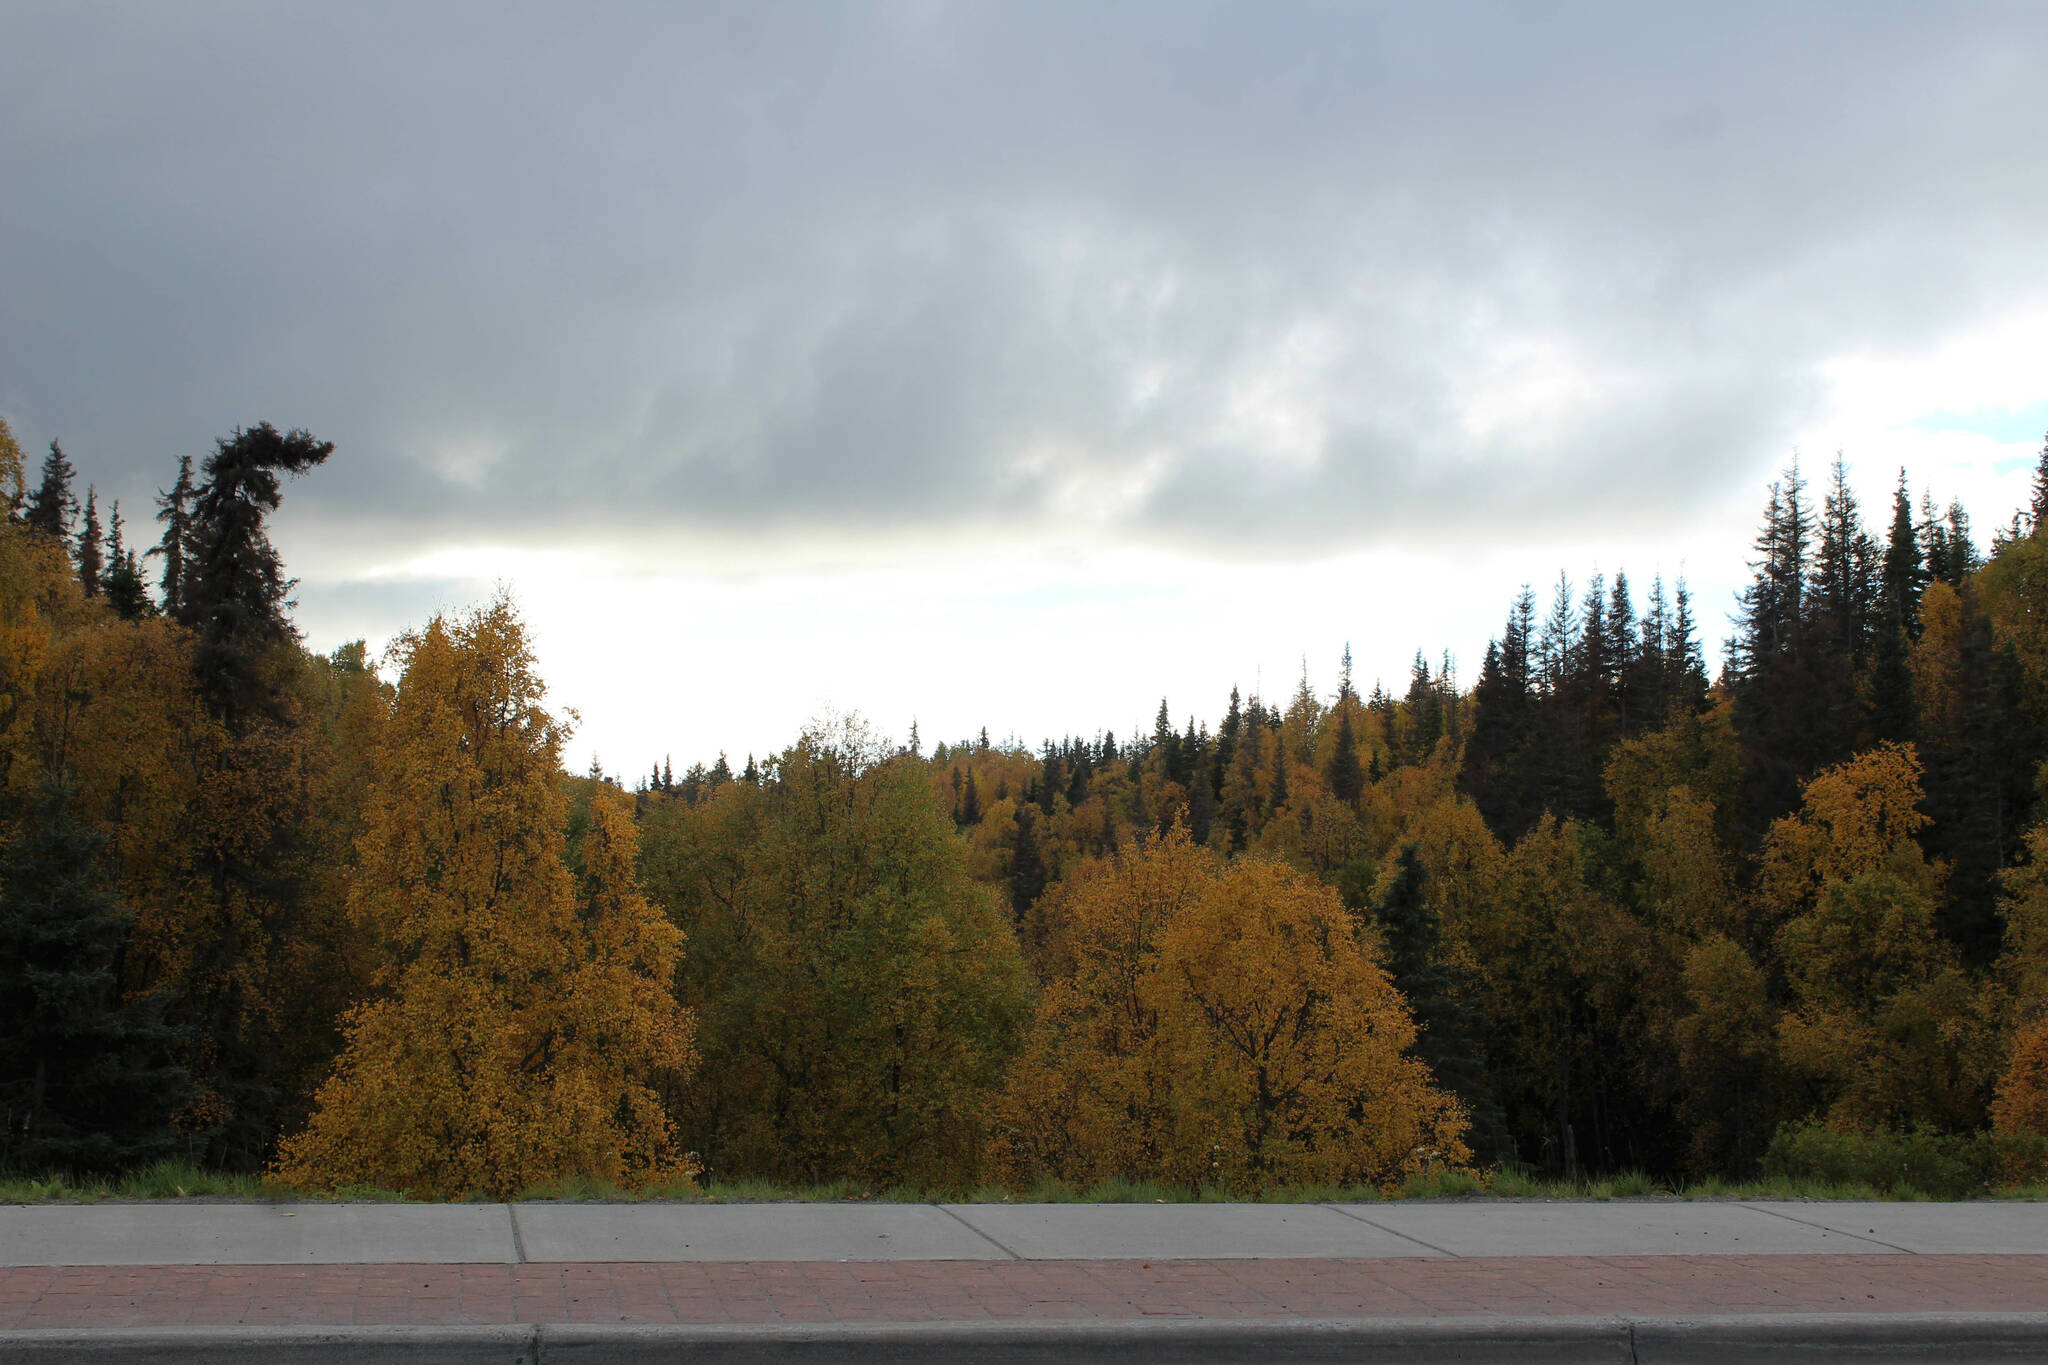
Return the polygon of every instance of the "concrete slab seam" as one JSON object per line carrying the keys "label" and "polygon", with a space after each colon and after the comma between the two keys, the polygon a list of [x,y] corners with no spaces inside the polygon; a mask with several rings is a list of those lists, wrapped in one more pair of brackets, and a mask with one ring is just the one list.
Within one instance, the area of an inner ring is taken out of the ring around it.
{"label": "concrete slab seam", "polygon": [[1011,1260],[1021,1260],[1026,1259],[1017,1252],[984,1230],[975,1226],[956,1210],[943,1204],[933,1204],[934,1208],[950,1217],[976,1236],[995,1247]]}
{"label": "concrete slab seam", "polygon": [[1372,1220],[1344,1206],[1326,1203],[1320,1206],[1400,1239],[1426,1248],[1433,1252],[1455,1259],[1464,1259],[1460,1254]]}
{"label": "concrete slab seam", "polygon": [[1797,1218],[1785,1213],[1745,1202],[1738,1204],[1738,1207],[1816,1230],[1828,1235],[1842,1236],[1851,1240],[1869,1243],[1908,1255],[1917,1256],[1923,1254],[1913,1249],[1891,1243],[1875,1237],[1853,1234],[1819,1223]]}
{"label": "concrete slab seam", "polygon": [[510,1228],[516,1265],[528,1263],[528,1257],[520,1224],[516,1205],[508,1202],[505,1206]]}

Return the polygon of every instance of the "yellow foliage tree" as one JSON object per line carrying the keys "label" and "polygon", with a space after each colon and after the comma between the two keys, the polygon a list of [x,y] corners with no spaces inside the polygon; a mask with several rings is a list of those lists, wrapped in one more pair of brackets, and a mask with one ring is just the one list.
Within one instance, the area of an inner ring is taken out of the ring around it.
{"label": "yellow foliage tree", "polygon": [[585,876],[579,889],[564,859],[566,811],[559,761],[565,731],[539,704],[543,688],[516,612],[501,598],[467,619],[434,622],[398,644],[402,678],[375,760],[349,913],[381,947],[376,996],[350,1014],[346,1049],[319,1093],[309,1127],[285,1144],[275,1169],[283,1181],[310,1190],[367,1182],[443,1198],[477,1190],[500,1196],[574,1176],[631,1184],[685,1180],[693,1165],[676,1150],[658,1092],[691,1066],[691,1020],[668,992],[681,953],[681,934],[641,897],[633,876],[636,833],[615,799],[599,800],[584,844]]}
{"label": "yellow foliage tree", "polygon": [[1409,1052],[1416,1033],[1406,1006],[1335,893],[1272,859],[1244,858],[1223,869],[1177,827],[1164,836],[1082,869],[1049,906],[1052,979],[1042,995],[1034,1030],[1001,1102],[1003,1162],[1015,1179],[1047,1175],[1080,1183],[1119,1175],[1250,1189],[1304,1182],[1387,1182],[1430,1163],[1467,1163],[1464,1112]]}
{"label": "yellow foliage tree", "polygon": [[1760,895],[1785,921],[1777,939],[1793,1003],[1781,1023],[1781,1056],[1792,1072],[1805,1079],[1815,1110],[1833,1126],[1861,1130],[1925,1122],[1960,1128],[1979,1124],[1997,1062],[1988,996],[1964,971],[1935,925],[1944,868],[1926,861],[1914,836],[1929,822],[1920,812],[1920,767],[1912,745],[1886,744],[1817,775],[1804,789],[1802,810],[1775,823],[1764,847]]}
{"label": "yellow foliage tree", "polygon": [[1938,865],[1927,864],[1916,837],[1930,822],[1918,808],[1922,797],[1920,760],[1913,744],[1885,743],[1817,775],[1804,787],[1802,810],[1775,821],[1762,849],[1757,895],[1767,913],[1781,923],[1814,908],[1824,884],[1887,869],[1931,899],[1936,896],[1944,874]]}

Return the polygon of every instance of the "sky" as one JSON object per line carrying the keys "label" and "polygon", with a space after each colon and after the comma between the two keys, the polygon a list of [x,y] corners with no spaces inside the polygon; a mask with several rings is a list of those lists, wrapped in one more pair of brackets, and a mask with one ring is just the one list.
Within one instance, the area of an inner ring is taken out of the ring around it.
{"label": "sky", "polygon": [[2048,10],[2037,4],[1485,5],[1127,3],[127,4],[0,2],[0,409],[32,458],[51,438],[147,538],[152,494],[237,425],[305,427],[338,447],[329,465],[291,485],[271,530],[298,582],[296,621],[313,649],[394,636],[508,588],[532,629],[552,704],[580,715],[570,763],[621,772],[781,749],[811,720],[854,711],[897,739],[1147,731],[1160,700],[1214,722],[1233,686],[1283,697],[1303,671],[1328,694],[1348,642],[1360,681],[1403,689],[1413,654],[1452,655],[1468,686],[1517,589],[1600,573],[1687,580],[1717,655],[1769,484],[1795,456],[1816,486],[1837,451],[1880,526],[1897,474],[1972,513],[1982,541],[2023,502],[2048,421]]}

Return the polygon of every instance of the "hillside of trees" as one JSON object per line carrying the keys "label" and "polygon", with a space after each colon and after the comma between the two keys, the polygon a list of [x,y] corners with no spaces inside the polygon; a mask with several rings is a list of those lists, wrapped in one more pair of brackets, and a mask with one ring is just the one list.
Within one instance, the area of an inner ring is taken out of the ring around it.
{"label": "hillside of trees", "polygon": [[2040,1180],[2048,1132],[2048,445],[2030,503],[1980,547],[1963,508],[1913,500],[1903,471],[1890,508],[1866,518],[1837,460],[1816,495],[1795,465],[1770,487],[1725,665],[1710,678],[1686,587],[1601,579],[1515,595],[1470,689],[1421,652],[1402,693],[1358,689],[1346,652],[1330,694],[1304,676],[1283,699],[1232,694],[1205,718],[1161,707],[1150,735],[1053,738],[1035,750],[978,736],[887,746],[855,720],[804,734],[780,754],[617,780],[563,771],[565,741],[515,607],[505,597],[422,624],[375,662],[361,643],[314,655],[289,619],[290,580],[265,530],[291,476],[313,475],[334,450],[304,431],[242,428],[169,473],[148,538],[86,488],[56,442],[36,471],[0,431],[0,1169],[108,1173],[173,1155],[315,1191],[374,1185],[435,1197],[511,1193],[571,1178],[674,1189],[701,1175],[953,1188],[1126,1178],[1254,1191],[1292,1184],[1393,1184],[1418,1171],[1473,1167],[1738,1178],[1853,1142],[1954,1142],[1980,1154],[1987,1180]]}

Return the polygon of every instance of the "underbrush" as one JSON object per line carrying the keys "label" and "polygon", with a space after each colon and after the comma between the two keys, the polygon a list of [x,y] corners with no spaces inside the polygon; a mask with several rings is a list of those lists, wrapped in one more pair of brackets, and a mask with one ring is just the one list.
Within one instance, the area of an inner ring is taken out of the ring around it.
{"label": "underbrush", "polygon": [[[1562,1180],[1508,1167],[1485,1172],[1443,1171],[1413,1175],[1396,1187],[1325,1185],[1281,1187],[1253,1192],[1116,1179],[1085,1186],[1049,1181],[1018,1189],[987,1185],[967,1190],[872,1185],[846,1180],[798,1186],[745,1178],[629,1190],[586,1176],[528,1189],[516,1196],[519,1201],[743,1204],[773,1202],[1128,1204],[1229,1203],[1364,1203],[1406,1200],[1562,1199],[1919,1200],[1971,1198],[2048,1199],[2048,1183],[2037,1177],[2015,1182],[2009,1172],[2037,1170],[2044,1153],[1985,1135],[1851,1135],[1814,1128],[1787,1128],[1772,1145],[1761,1177],[1749,1181],[1714,1178],[1674,1187],[1638,1170]],[[408,1199],[401,1191],[355,1186],[313,1198],[257,1175],[212,1172],[185,1162],[165,1161],[115,1177],[0,1174],[0,1205],[184,1199],[226,1202],[390,1202]]]}

